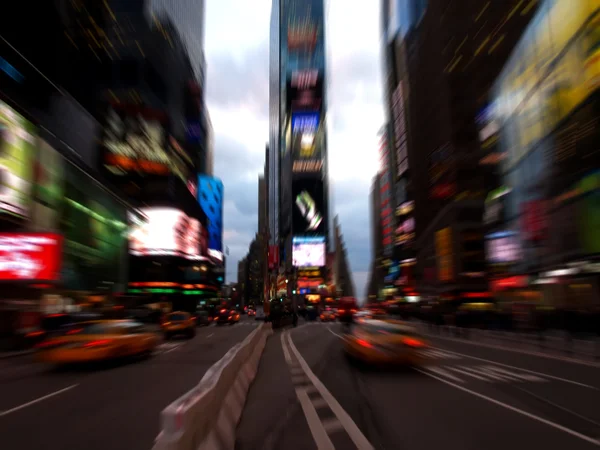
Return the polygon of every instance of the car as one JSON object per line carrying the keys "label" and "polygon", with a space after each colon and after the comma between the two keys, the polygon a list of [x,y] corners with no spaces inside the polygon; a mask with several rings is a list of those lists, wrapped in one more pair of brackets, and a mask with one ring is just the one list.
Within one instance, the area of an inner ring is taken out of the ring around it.
{"label": "car", "polygon": [[240,318],[240,314],[234,310],[222,307],[219,310],[216,317],[216,321],[217,325],[229,324],[232,325],[238,322]]}
{"label": "car", "polygon": [[168,340],[174,336],[178,335],[182,335],[190,339],[195,336],[196,321],[194,316],[187,312],[178,311],[169,313],[165,316],[164,320],[161,324],[161,328],[163,332],[165,339]]}
{"label": "car", "polygon": [[157,334],[146,329],[142,323],[130,320],[100,320],[76,323],[67,328],[61,336],[55,336],[44,340],[35,346],[35,358],[40,362],[60,365],[89,362],[96,362],[124,357],[147,356],[151,354],[159,343],[159,338]]}
{"label": "car", "polygon": [[206,326],[210,325],[212,323],[213,319],[208,312],[208,311],[201,310],[196,312],[195,317],[196,325],[199,326],[205,325]]}
{"label": "car", "polygon": [[333,311],[328,310],[321,312],[320,318],[321,322],[325,322],[334,321],[336,320],[336,317]]}
{"label": "car", "polygon": [[408,326],[403,322],[391,320],[384,320],[366,319],[354,324],[350,330],[344,336],[343,348],[348,358],[352,361],[367,364],[384,364],[418,366],[424,363],[426,359],[422,351],[430,346],[414,327]]}
{"label": "car", "polygon": [[356,299],[352,297],[344,297],[339,300],[338,305],[338,318],[340,322],[345,323],[352,323],[354,319],[354,315],[358,312],[358,307]]}
{"label": "car", "polygon": [[249,317],[253,317],[256,316],[256,311],[253,309],[248,309],[248,312],[247,313]]}
{"label": "car", "polygon": [[258,310],[255,315],[255,320],[260,321],[264,321],[266,320],[266,316],[264,312],[264,310],[260,309],[262,310]]}

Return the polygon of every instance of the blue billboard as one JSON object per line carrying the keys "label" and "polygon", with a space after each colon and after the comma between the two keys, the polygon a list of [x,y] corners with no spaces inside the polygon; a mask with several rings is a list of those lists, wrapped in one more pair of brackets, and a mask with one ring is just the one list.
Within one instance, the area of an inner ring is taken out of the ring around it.
{"label": "blue billboard", "polygon": [[220,179],[210,176],[200,175],[198,178],[198,200],[202,209],[206,215],[208,223],[208,244],[209,254],[217,258],[222,260],[223,245],[222,241],[223,235],[223,184]]}

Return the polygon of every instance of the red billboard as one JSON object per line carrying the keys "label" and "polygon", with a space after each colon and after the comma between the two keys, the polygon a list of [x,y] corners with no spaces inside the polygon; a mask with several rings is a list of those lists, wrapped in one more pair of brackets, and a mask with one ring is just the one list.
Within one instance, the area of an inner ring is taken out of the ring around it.
{"label": "red billboard", "polygon": [[546,206],[544,202],[545,201],[538,200],[534,201],[529,201],[521,203],[521,222],[524,239],[528,241],[538,241],[546,239],[548,225],[546,215]]}
{"label": "red billboard", "polygon": [[51,233],[0,233],[0,281],[55,281],[59,279],[60,273],[62,242],[62,235]]}
{"label": "red billboard", "polygon": [[268,258],[269,264],[269,269],[272,270],[278,267],[279,265],[279,249],[277,245],[270,245],[269,248]]}

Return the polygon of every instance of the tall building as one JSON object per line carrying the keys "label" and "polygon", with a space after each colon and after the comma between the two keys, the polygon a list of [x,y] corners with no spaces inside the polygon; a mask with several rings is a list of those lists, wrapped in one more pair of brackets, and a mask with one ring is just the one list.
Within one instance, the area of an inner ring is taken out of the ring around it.
{"label": "tall building", "polygon": [[482,139],[495,140],[494,153],[484,147],[481,158],[499,165],[500,180],[495,190],[489,192],[485,206],[486,232],[486,257],[493,273],[492,288],[496,295],[507,300],[522,301],[533,299],[539,304],[557,309],[584,309],[600,304],[600,272],[597,262],[600,255],[599,212],[600,161],[597,144],[600,138],[598,92],[600,71],[597,64],[599,23],[598,16],[599,1],[576,2],[544,0],[497,78],[488,100],[490,105],[486,120],[482,124]]}
{"label": "tall building", "polygon": [[383,237],[381,215],[381,199],[380,192],[381,176],[376,174],[371,185],[370,198],[370,209],[371,249],[371,263],[366,295],[370,301],[377,299],[380,290],[383,286],[382,263],[383,265]]}
{"label": "tall building", "polygon": [[338,216],[334,216],[334,242],[335,246],[334,267],[335,278],[334,283],[336,287],[338,295],[342,297],[355,297],[355,289],[348,260],[347,252],[344,241]]}
{"label": "tall building", "polygon": [[258,188],[258,232],[261,234],[266,236],[265,232],[267,231],[267,185],[266,180],[264,175],[259,175]]}
{"label": "tall building", "polygon": [[[329,243],[329,203],[328,194],[325,85],[326,74],[325,59],[325,13],[323,0],[274,0],[271,13],[270,136],[270,198],[272,215],[270,220],[272,245],[279,246],[280,265],[287,279],[293,280],[297,268],[314,267],[319,274],[317,278],[324,282],[326,275],[326,256]],[[288,296],[298,290],[291,281],[288,285]]]}
{"label": "tall building", "polygon": [[382,11],[382,28],[384,40],[384,78],[388,119],[392,122],[391,147],[397,225],[395,263],[402,267],[397,272],[401,286],[418,287],[421,294],[462,296],[474,292],[478,295],[488,290],[485,270],[483,212],[487,184],[495,172],[481,162],[481,145],[477,120],[481,110],[486,107],[491,87],[536,8],[537,3],[514,0],[481,3],[475,0],[426,2],[417,0],[384,0]]}

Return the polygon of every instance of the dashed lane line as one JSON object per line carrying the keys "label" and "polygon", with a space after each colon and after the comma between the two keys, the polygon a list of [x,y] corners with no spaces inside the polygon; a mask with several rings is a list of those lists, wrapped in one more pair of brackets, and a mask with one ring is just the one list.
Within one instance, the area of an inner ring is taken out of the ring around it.
{"label": "dashed lane line", "polygon": [[0,417],[5,416],[30,406],[43,401],[49,398],[56,396],[72,389],[78,386],[78,384],[75,384],[62,389],[51,393],[33,400],[24,404],[18,406],[5,411],[0,412]]}

